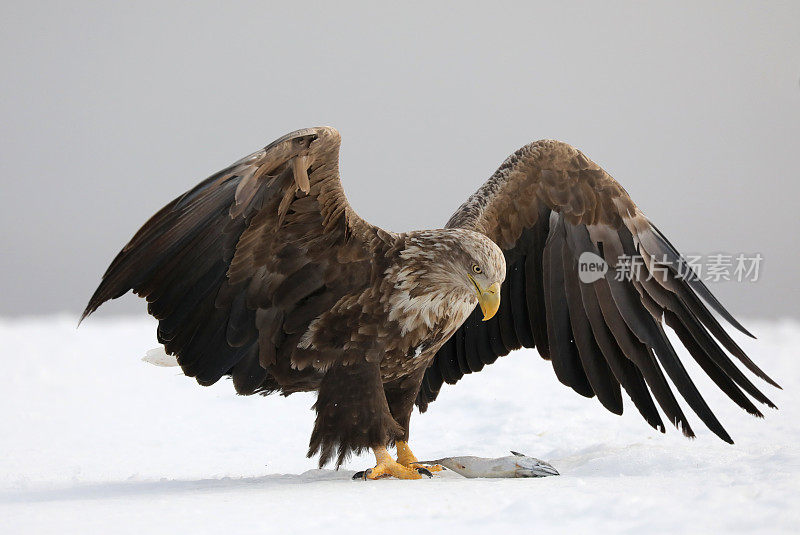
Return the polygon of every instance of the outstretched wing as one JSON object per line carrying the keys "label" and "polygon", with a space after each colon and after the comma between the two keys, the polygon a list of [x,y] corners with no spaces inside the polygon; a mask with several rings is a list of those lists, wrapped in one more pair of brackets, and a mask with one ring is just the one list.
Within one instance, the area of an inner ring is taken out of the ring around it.
{"label": "outstretched wing", "polygon": [[[470,229],[484,233],[498,244],[506,256],[507,274],[501,290],[501,308],[492,320],[483,323],[477,309],[440,350],[425,375],[417,402],[422,411],[436,398],[444,382],[451,384],[520,347],[536,347],[543,358],[551,360],[557,379],[585,397],[596,396],[605,407],[616,414],[622,414],[621,386],[650,425],[665,430],[652,396],[670,420],[689,437],[694,434],[663,372],[702,421],[724,441],[732,441],[699,393],[664,332],[664,322],[673,329],[698,364],[732,400],[752,415],[763,416],[745,393],[771,407],[775,407],[736,366],[723,347],[753,373],[773,385],[779,386],[752,362],[715,319],[712,309],[742,332],[751,336],[723,307],[683,261],[678,252],[636,206],[622,187],[608,174],[571,145],[549,140],[530,144],[510,156],[495,173],[452,217],[446,226]],[[594,280],[579,276],[578,260],[604,260],[609,270]],[[630,264],[630,276],[617,266],[622,260]]]}
{"label": "outstretched wing", "polygon": [[291,355],[309,323],[347,293],[369,281],[371,241],[380,230],[367,224],[350,208],[341,186],[338,171],[339,133],[333,128],[321,127],[292,132],[212,176],[161,209],[136,234],[111,263],[81,318],[93,313],[102,303],[131,291],[148,300],[148,312],[159,320],[158,338],[170,354],[176,355],[184,373],[204,385],[215,383],[222,375],[231,374],[237,391],[246,394],[278,387],[267,375],[266,368]]}

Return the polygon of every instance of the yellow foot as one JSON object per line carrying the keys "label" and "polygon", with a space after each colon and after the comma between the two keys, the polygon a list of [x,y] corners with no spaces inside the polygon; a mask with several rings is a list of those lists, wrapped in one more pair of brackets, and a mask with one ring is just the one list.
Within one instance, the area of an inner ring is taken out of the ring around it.
{"label": "yellow foot", "polygon": [[438,464],[431,465],[427,465],[420,463],[411,450],[407,442],[401,441],[397,441],[396,445],[397,447],[397,462],[404,466],[415,469],[424,468],[432,472],[442,471],[444,467]]}
{"label": "yellow foot", "polygon": [[352,479],[379,479],[391,476],[400,479],[421,479],[423,474],[430,477],[430,473],[424,468],[420,468],[404,466],[394,460],[388,452],[385,447],[374,448],[377,463],[375,467],[362,472],[357,472]]}

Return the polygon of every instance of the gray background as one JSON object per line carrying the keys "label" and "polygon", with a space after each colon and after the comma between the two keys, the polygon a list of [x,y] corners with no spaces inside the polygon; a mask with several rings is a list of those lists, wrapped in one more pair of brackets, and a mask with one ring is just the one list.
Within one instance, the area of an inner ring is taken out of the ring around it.
{"label": "gray background", "polygon": [[[342,132],[342,176],[351,203],[368,221],[396,231],[441,226],[460,203],[516,148],[538,138],[557,138],[578,146],[620,181],[650,218],[686,253],[762,253],[764,258],[758,283],[717,283],[711,287],[734,312],[745,317],[798,316],[795,276],[799,260],[796,236],[800,139],[800,2],[687,4],[601,3],[560,5],[435,3],[388,5],[298,2],[213,3],[4,2],[1,20],[0,176],[2,183],[0,282],[2,316],[81,311],[110,260],[141,224],[162,205],[208,175],[290,130],[328,123]],[[144,312],[143,302],[130,296],[106,306],[103,313]]]}

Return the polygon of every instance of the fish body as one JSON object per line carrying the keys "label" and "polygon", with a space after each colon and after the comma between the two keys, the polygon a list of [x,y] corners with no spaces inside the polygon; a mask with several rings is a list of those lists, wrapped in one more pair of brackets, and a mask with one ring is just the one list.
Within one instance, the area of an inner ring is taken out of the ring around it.
{"label": "fish body", "polygon": [[449,457],[425,462],[425,464],[439,464],[467,478],[515,478],[542,477],[560,474],[552,465],[544,461],[512,451],[512,455],[498,458],[486,458],[474,456]]}

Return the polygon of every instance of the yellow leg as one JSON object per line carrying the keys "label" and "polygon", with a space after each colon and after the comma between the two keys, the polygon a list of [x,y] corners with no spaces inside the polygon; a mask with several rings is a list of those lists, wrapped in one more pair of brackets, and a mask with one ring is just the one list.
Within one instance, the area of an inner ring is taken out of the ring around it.
{"label": "yellow leg", "polygon": [[397,447],[397,462],[402,465],[411,468],[416,468],[423,467],[432,472],[444,470],[442,466],[438,464],[430,466],[420,464],[410,448],[407,442],[401,441],[397,441],[396,445]]}
{"label": "yellow leg", "polygon": [[364,472],[363,479],[377,479],[390,476],[402,479],[420,479],[422,476],[414,467],[404,466],[393,459],[385,447],[374,448],[377,463],[375,467]]}

